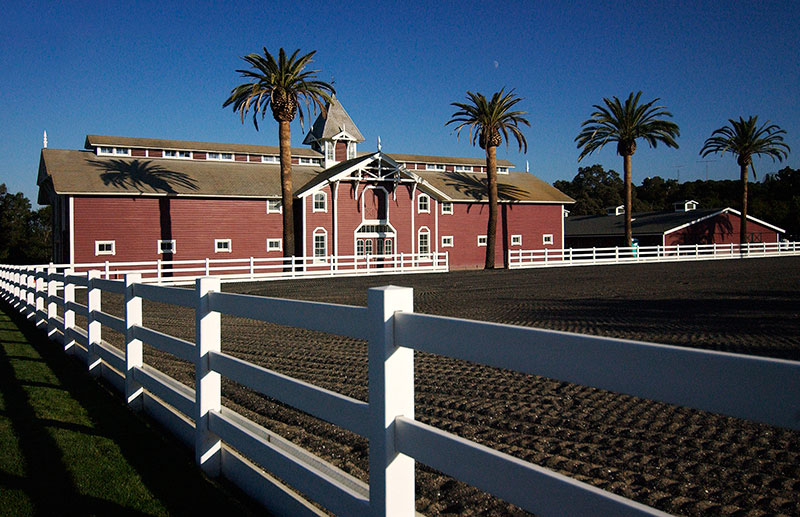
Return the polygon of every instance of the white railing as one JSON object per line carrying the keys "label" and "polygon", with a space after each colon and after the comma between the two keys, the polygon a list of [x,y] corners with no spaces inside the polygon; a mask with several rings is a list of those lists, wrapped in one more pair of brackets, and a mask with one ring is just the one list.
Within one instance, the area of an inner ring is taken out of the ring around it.
{"label": "white railing", "polygon": [[[410,288],[386,287],[369,289],[367,308],[221,293],[219,278],[198,278],[194,290],[143,284],[139,274],[127,274],[123,280],[106,280],[96,270],[84,274],[15,266],[0,266],[0,296],[64,345],[65,350],[84,359],[90,372],[108,378],[124,395],[129,405],[156,418],[195,449],[197,463],[209,474],[227,477],[278,515],[315,515],[319,511],[285,484],[338,515],[409,516],[414,514],[414,464],[415,460],[540,515],[664,515],[654,509],[414,420],[414,350],[565,381],[800,430],[800,362],[637,342],[413,313],[413,292]],[[333,392],[247,362],[221,352],[221,314],[226,314],[368,340],[368,403]],[[220,385],[222,376],[369,439],[370,484],[366,484],[307,451],[221,405]],[[142,326],[142,299],[195,308],[196,344]],[[142,362],[142,342],[195,363],[195,389],[186,386]],[[121,318],[101,311],[102,292],[124,295],[124,314]],[[101,339],[103,325],[124,334],[124,350],[117,349]],[[87,306],[75,302],[75,287],[87,288]],[[75,314],[87,317],[87,329],[76,327]],[[704,379],[700,390],[695,380]]]}
{"label": "white railing", "polygon": [[120,262],[104,262],[69,264],[49,264],[59,271],[73,270],[79,273],[98,269],[104,279],[121,279],[127,274],[138,274],[142,276],[142,282],[175,285],[192,285],[197,278],[210,276],[219,277],[222,282],[254,281],[343,276],[375,275],[380,274],[445,272],[449,270],[448,254],[443,251],[423,254],[357,255],[314,257],[296,257],[215,259],[211,258],[191,260]]}
{"label": "white railing", "polygon": [[509,268],[559,267],[570,266],[637,263],[646,262],[666,262],[748,258],[800,255],[800,245],[796,242],[774,242],[770,243],[748,243],[743,246],[736,244],[708,244],[657,246],[611,247],[522,250],[508,250]]}

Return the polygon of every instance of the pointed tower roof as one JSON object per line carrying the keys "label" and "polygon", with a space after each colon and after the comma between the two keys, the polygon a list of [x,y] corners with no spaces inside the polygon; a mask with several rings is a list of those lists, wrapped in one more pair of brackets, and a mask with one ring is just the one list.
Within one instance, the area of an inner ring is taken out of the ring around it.
{"label": "pointed tower roof", "polygon": [[303,144],[310,144],[318,140],[330,140],[339,135],[345,133],[357,142],[364,142],[364,138],[350,117],[334,95],[331,102],[326,107],[326,114],[320,114],[314,123],[311,129],[304,140]]}

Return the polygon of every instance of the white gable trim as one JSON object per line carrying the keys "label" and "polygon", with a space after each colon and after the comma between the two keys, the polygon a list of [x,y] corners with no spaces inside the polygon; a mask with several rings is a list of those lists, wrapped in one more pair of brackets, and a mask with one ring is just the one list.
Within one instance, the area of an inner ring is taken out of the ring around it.
{"label": "white gable trim", "polygon": [[[732,213],[741,217],[741,212],[732,208],[728,207],[713,213],[668,230],[662,233],[665,235],[681,230],[690,226],[725,213]],[[749,215],[748,214],[747,219],[748,220],[767,227],[781,233],[785,233],[785,230],[758,219]]]}

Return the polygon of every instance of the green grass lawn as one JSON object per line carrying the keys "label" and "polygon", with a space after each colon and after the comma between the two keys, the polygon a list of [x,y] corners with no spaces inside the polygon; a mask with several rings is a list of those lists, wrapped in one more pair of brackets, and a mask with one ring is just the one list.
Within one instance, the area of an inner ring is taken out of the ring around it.
{"label": "green grass lawn", "polygon": [[249,515],[258,509],[231,496],[228,488],[205,478],[195,466],[192,454],[128,409],[123,402],[82,371],[83,365],[65,354],[59,344],[50,341],[4,304],[0,306],[0,515],[179,515],[192,513]]}

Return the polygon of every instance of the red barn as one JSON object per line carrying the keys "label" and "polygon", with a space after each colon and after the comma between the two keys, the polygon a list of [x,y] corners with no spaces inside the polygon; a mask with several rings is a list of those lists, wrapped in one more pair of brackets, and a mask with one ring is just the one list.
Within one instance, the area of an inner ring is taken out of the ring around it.
{"label": "red barn", "polygon": [[[283,254],[278,147],[88,135],[84,150],[42,149],[39,171],[39,203],[54,205],[54,261],[72,263],[218,258],[279,257]],[[451,268],[481,267],[484,262],[488,214],[485,194],[485,161],[481,159],[382,153],[357,153],[357,144],[365,140],[340,104],[334,100],[324,116],[319,116],[304,142],[312,148],[292,148],[293,182],[295,192],[296,256],[310,256],[448,252]],[[508,248],[561,248],[563,243],[563,207],[573,200],[528,172],[515,172],[510,161],[498,160],[500,205],[497,262],[502,263]]]}

